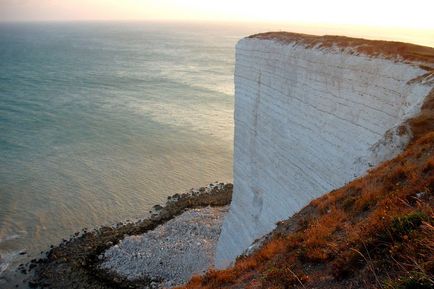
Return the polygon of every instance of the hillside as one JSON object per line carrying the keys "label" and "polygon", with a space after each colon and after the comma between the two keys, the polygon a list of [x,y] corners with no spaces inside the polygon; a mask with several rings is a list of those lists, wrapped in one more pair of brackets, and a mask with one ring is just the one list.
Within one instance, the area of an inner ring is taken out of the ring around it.
{"label": "hillside", "polygon": [[280,288],[382,288],[395,289],[434,288],[434,222],[433,218],[434,168],[434,134],[433,103],[434,89],[423,105],[421,114],[409,121],[415,136],[407,149],[392,160],[383,163],[368,172],[365,176],[355,179],[346,185],[315,200],[289,219],[278,223],[277,228],[265,238],[263,245],[248,256],[239,257],[233,267],[220,271],[210,270],[203,276],[195,276],[183,289],[203,288]]}

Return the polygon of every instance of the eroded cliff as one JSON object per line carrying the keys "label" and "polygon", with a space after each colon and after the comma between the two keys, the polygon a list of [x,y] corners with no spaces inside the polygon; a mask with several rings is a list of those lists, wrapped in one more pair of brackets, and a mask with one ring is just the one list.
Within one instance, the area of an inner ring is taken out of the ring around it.
{"label": "eroded cliff", "polygon": [[423,103],[433,87],[433,49],[399,43],[326,36],[320,37],[286,33],[269,33],[256,35],[241,40],[236,48],[235,93],[234,194],[230,210],[225,219],[216,254],[218,268],[229,264],[257,238],[271,231],[277,221],[287,218],[302,208],[311,200],[363,174],[371,167],[394,156],[405,148],[413,134],[406,121],[418,114]]}

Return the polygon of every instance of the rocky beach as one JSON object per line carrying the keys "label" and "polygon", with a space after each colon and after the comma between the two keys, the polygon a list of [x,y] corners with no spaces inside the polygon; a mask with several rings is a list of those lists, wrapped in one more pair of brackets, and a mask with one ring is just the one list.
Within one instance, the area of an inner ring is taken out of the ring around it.
{"label": "rocky beach", "polygon": [[208,268],[214,264],[215,247],[220,233],[223,219],[229,208],[225,207],[210,207],[190,209],[173,219],[142,235],[128,236],[99,256],[102,261],[101,268],[122,276],[130,280],[139,280],[151,276],[161,281],[164,288],[169,288],[175,285],[181,285],[189,280],[193,274],[204,274]]}
{"label": "rocky beach", "polygon": [[134,222],[119,223],[113,227],[106,226],[90,231],[84,229],[80,232],[76,232],[70,240],[64,240],[57,246],[53,246],[38,259],[33,259],[29,263],[20,265],[17,273],[25,276],[21,284],[16,284],[16,287],[28,286],[32,288],[164,288],[184,283],[194,274],[204,272],[213,264],[215,248],[224,216],[231,201],[233,185],[216,182],[205,187],[182,194],[169,196],[165,206],[157,205],[149,212],[151,217]]}

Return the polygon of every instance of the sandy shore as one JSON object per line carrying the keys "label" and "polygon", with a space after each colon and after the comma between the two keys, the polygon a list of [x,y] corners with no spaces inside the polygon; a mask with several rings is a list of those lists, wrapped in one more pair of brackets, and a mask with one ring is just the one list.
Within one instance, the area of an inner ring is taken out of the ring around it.
{"label": "sandy shore", "polygon": [[219,234],[222,220],[232,197],[232,184],[215,183],[205,187],[169,197],[165,206],[156,205],[151,212],[151,217],[132,223],[120,223],[112,227],[104,227],[91,231],[84,230],[75,234],[76,236],[50,249],[43,258],[31,262],[22,266],[20,270],[28,272],[25,282],[32,288],[75,288],[79,289],[136,288],[159,288],[182,283],[189,278],[191,274],[205,270],[213,261],[214,247]]}

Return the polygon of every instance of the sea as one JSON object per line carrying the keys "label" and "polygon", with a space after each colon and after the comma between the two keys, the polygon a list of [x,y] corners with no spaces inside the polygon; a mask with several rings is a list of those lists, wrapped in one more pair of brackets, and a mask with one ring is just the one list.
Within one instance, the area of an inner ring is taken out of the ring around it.
{"label": "sea", "polygon": [[0,23],[0,280],[19,263],[39,256],[40,252],[85,227],[89,228],[143,218],[153,205],[165,203],[167,196],[203,186],[215,181],[232,182],[233,124],[234,89],[233,83],[235,44],[241,38],[254,33],[274,29],[265,25],[159,22],[29,22],[29,23]]}
{"label": "sea", "polygon": [[169,195],[204,186],[216,181],[232,182],[233,122],[233,93],[234,49],[236,41],[252,32],[249,27],[234,28],[230,25],[175,23],[92,23],[11,23],[0,25],[0,273],[26,258],[35,258],[43,250],[85,227],[90,228],[101,225],[142,218],[154,204],[163,204]]}

